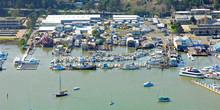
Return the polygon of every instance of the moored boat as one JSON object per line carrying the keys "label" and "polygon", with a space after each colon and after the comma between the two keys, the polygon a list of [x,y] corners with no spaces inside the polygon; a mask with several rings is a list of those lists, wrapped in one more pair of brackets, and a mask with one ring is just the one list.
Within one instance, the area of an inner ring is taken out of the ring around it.
{"label": "moored boat", "polygon": [[179,74],[180,76],[184,76],[198,78],[205,78],[205,77],[198,69],[191,67],[184,67],[186,68],[181,68]]}
{"label": "moored boat", "polygon": [[102,67],[101,65],[101,69],[112,69],[114,67],[109,66],[105,63]]}
{"label": "moored boat", "polygon": [[67,68],[63,66],[62,66],[59,64],[55,66],[51,69],[54,70],[65,70]]}
{"label": "moored boat", "polygon": [[72,66],[72,69],[77,70],[96,70],[96,65],[91,65],[88,63],[84,63],[74,66]]}
{"label": "moored boat", "polygon": [[121,69],[126,70],[135,70],[141,68],[138,66],[134,65],[134,63],[130,64],[124,65],[121,67]]}
{"label": "moored boat", "polygon": [[60,75],[59,82],[59,91],[61,92],[56,93],[56,97],[60,97],[67,96],[68,95],[68,91],[67,90],[63,90],[62,92],[61,78],[61,77]]}
{"label": "moored boat", "polygon": [[170,102],[170,98],[166,97],[160,97],[159,99],[158,97],[158,102]]}
{"label": "moored boat", "polygon": [[44,47],[52,47],[53,45],[53,39],[50,37],[48,36],[46,36],[41,39],[42,41],[43,48]]}

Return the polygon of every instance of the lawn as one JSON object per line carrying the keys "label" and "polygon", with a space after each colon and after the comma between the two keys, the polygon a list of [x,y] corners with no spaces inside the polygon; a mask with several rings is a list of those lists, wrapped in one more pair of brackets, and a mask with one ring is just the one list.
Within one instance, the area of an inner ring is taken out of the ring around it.
{"label": "lawn", "polygon": [[0,38],[0,40],[13,40],[15,38]]}

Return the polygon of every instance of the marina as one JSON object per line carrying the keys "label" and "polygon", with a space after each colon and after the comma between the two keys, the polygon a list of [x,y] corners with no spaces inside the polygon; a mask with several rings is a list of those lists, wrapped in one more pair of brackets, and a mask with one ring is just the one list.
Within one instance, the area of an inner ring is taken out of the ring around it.
{"label": "marina", "polygon": [[[0,92],[1,102],[5,104],[0,108],[5,108],[22,110],[24,108],[28,105],[28,101],[31,97],[33,101],[35,109],[47,109],[49,105],[55,105],[49,107],[49,108],[58,107],[65,109],[76,107],[82,110],[91,109],[111,109],[116,110],[121,109],[125,109],[129,110],[134,109],[145,109],[149,107],[163,108],[174,110],[178,107],[191,110],[191,108],[196,109],[205,110],[208,108],[213,110],[218,109],[217,103],[220,98],[214,94],[208,94],[206,90],[199,87],[191,83],[191,77],[179,77],[178,72],[181,67],[173,68],[162,70],[158,68],[152,68],[149,70],[145,68],[141,68],[137,70],[106,69],[98,69],[95,71],[88,70],[82,71],[77,70],[71,71],[51,71],[48,66],[54,57],[51,53],[53,49],[36,48],[34,55],[41,60],[37,70],[19,71],[12,65],[13,59],[17,56],[22,56],[26,53],[21,53],[19,47],[15,46],[8,46],[2,45],[0,46],[10,54],[4,64],[7,70],[1,72],[0,82],[6,84],[1,86],[0,87],[1,91]],[[216,57],[206,58],[208,57],[196,57],[197,60],[193,62],[188,59],[186,53],[180,53],[182,57],[186,62],[185,66],[200,68],[207,66],[207,65],[220,64]],[[62,90],[68,90],[68,96],[60,98],[56,98],[53,94],[59,90],[59,75],[62,74]],[[156,96],[158,92],[163,87],[163,95],[170,97],[172,101],[165,106],[163,103],[158,103],[158,100]],[[135,50],[132,50],[132,48],[124,49],[124,47],[116,47],[114,53],[134,53]],[[74,57],[81,56],[88,56],[89,52],[84,52],[80,49],[73,49],[72,53]],[[142,84],[147,81],[151,81],[155,86],[148,88],[143,88]],[[109,103],[110,101],[114,101],[115,104],[110,108]],[[76,87],[84,88],[78,91],[74,91],[75,86]],[[142,57],[134,61],[136,63],[142,61]],[[212,79],[200,79],[204,81],[212,82]],[[192,106],[192,103],[202,105],[199,107]],[[207,99],[209,103],[207,101],[199,100],[200,98]],[[16,102],[19,101],[21,102],[12,104],[7,102]],[[6,97],[6,93],[9,93],[8,101]],[[143,59],[147,59],[151,56],[147,56]],[[136,92],[138,92],[138,94],[129,95]],[[133,103],[134,101],[138,102],[138,105]],[[60,104],[68,105],[70,106],[61,106]],[[21,85],[26,87],[24,88],[20,88]],[[5,78],[10,76],[10,80]],[[219,84],[219,80],[214,80]],[[14,87],[18,87],[15,92]],[[21,96],[14,95],[19,93]],[[128,61],[128,63],[132,63],[133,61]],[[173,83],[175,83],[175,88],[173,87]],[[108,100],[112,97],[113,100]],[[189,105],[186,108],[185,104]],[[191,98],[193,97],[199,97],[197,98]],[[62,102],[58,101],[62,99]]]}

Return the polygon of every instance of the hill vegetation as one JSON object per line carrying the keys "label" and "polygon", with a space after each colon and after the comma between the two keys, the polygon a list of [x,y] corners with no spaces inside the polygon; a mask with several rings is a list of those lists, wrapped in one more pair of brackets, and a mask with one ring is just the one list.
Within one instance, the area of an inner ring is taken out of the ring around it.
{"label": "hill vegetation", "polygon": [[168,16],[174,11],[185,10],[189,10],[193,8],[202,8],[217,9],[215,10],[220,9],[220,0],[87,0],[89,1],[83,0],[0,0],[0,4],[2,8],[19,8],[40,9],[62,9],[64,10],[75,9],[77,8],[73,4],[79,1],[84,1],[83,3],[83,7],[80,9],[89,10],[97,10],[103,12],[107,12],[105,11],[112,12],[121,12],[125,14],[136,14],[141,15],[152,14],[156,14],[159,16]]}

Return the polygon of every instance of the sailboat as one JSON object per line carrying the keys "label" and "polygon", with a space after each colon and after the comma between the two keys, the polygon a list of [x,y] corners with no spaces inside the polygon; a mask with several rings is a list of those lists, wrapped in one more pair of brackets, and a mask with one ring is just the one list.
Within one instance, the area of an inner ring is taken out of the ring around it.
{"label": "sailboat", "polygon": [[68,91],[66,90],[62,91],[61,84],[61,76],[60,74],[59,83],[59,91],[61,92],[57,93],[56,92],[56,97],[60,97],[67,96],[68,95]]}
{"label": "sailboat", "polygon": [[157,96],[158,98],[158,102],[170,102],[170,98],[168,97],[158,97],[160,92],[161,92],[161,89]]}

